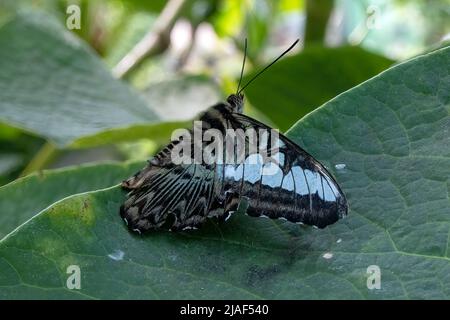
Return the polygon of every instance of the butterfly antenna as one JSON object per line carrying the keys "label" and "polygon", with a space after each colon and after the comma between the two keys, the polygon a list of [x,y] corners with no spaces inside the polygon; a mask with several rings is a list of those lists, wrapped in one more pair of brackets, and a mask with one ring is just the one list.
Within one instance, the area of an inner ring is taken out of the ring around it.
{"label": "butterfly antenna", "polygon": [[299,41],[299,39],[297,39],[294,43],[279,56],[273,61],[263,69],[260,71],[252,78],[237,92],[238,94],[241,92],[252,82],[269,68],[273,65],[279,60],[293,48]]}
{"label": "butterfly antenna", "polygon": [[243,62],[241,70],[240,77],[238,85],[236,92],[237,95],[239,93],[239,89],[242,81],[244,69],[245,67],[246,58],[247,54],[247,38],[245,38],[244,47],[244,55]]}

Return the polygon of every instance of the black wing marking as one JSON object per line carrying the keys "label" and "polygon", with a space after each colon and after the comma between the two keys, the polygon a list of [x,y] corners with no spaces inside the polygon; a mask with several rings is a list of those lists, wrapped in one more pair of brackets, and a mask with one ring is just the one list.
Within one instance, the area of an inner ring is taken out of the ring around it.
{"label": "black wing marking", "polygon": [[[263,216],[271,218],[279,218],[288,220],[292,222],[308,224],[322,228],[335,222],[346,215],[348,210],[346,198],[336,181],[323,165],[295,143],[285,136],[279,133],[278,149],[280,161],[273,175],[263,175],[265,166],[276,164],[244,164],[242,177],[243,187],[240,187],[239,193],[240,201],[245,199],[248,204],[247,214],[251,216]],[[271,128],[256,120],[242,114],[232,113],[228,118],[233,127],[245,129],[249,128],[271,130]],[[246,155],[247,159],[251,155]]]}

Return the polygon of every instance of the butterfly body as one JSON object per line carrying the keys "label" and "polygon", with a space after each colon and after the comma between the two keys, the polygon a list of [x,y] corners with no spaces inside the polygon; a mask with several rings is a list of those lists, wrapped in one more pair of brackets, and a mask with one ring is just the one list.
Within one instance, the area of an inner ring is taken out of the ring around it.
{"label": "butterfly body", "polygon": [[[242,114],[243,95],[230,95],[226,103],[220,103],[207,110],[200,118],[200,127],[195,127],[191,132],[197,129],[203,134],[208,130],[213,129],[225,136],[230,129],[240,133],[250,129],[261,132],[268,132],[265,137],[260,136],[251,141],[244,136],[244,153],[234,155],[231,162],[212,153],[219,161],[204,158],[199,162],[175,164],[172,160],[172,151],[176,148],[191,146],[191,150],[208,148],[208,141],[188,141],[184,139],[177,139],[163,149],[138,173],[122,183],[122,187],[129,190],[128,198],[122,206],[120,212],[130,229],[139,232],[163,228],[174,230],[198,228],[209,218],[217,218],[224,221],[241,205],[245,205],[247,214],[254,217],[263,216],[274,219],[279,218],[293,222],[316,226],[322,228],[347,215],[347,203],[343,193],[331,175],[320,163],[289,139],[281,134],[275,139],[271,128],[249,117]],[[255,150],[251,151],[246,148],[256,143],[257,147],[268,146],[268,156],[277,156],[277,162],[266,162]],[[271,139],[276,141],[277,148],[272,148],[269,143]],[[187,158],[195,158],[194,151]],[[230,149],[224,148],[225,154],[230,153]]]}

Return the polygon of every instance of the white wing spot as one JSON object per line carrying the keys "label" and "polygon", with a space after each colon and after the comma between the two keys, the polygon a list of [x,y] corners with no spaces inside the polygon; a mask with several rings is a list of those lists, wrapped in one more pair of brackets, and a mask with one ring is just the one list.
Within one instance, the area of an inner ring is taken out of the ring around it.
{"label": "white wing spot", "polygon": [[323,253],[323,258],[327,259],[331,259],[333,256],[333,254],[328,252],[324,254]]}
{"label": "white wing spot", "polygon": [[312,195],[316,193],[318,191],[320,195],[322,192],[321,187],[319,188],[318,180],[320,176],[317,172],[315,172],[306,169],[304,171],[308,185],[309,185],[309,191],[311,194]]}
{"label": "white wing spot", "polygon": [[192,226],[187,226],[182,229],[183,231],[186,230],[196,230],[199,228]]}
{"label": "white wing spot", "polygon": [[288,171],[290,172],[285,176],[284,177],[283,181],[282,188],[288,190],[288,191],[292,191],[294,190],[294,186],[295,182],[294,181],[294,177],[292,171]]}
{"label": "white wing spot", "polygon": [[108,255],[108,257],[115,261],[118,261],[123,260],[125,253],[121,250],[115,250],[114,252]]}

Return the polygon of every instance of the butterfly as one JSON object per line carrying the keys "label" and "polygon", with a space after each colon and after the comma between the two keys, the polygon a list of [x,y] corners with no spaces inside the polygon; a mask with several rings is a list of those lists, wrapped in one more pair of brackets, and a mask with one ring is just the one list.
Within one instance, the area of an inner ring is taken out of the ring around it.
{"label": "butterfly", "polygon": [[[298,40],[293,45],[254,77],[239,90],[240,80],[236,94],[231,94],[226,101],[212,106],[202,114],[189,132],[195,136],[195,129],[203,135],[211,130],[225,137],[228,132],[239,132],[244,151],[233,155],[231,161],[225,161],[226,156],[238,148],[224,144],[230,140],[214,140],[216,148],[205,157],[198,158],[194,150],[206,150],[210,145],[206,140],[187,139],[184,135],[174,139],[151,159],[145,167],[133,176],[122,182],[121,186],[128,191],[127,199],[120,208],[120,213],[130,230],[140,233],[156,229],[183,230],[199,228],[207,219],[214,218],[224,222],[242,206],[250,217],[267,217],[273,219],[283,219],[294,223],[310,225],[323,228],[337,221],[347,215],[348,207],[346,198],[335,179],[321,163],[290,139],[272,128],[242,113],[244,104],[244,98],[241,92],[258,76],[294,47]],[[174,161],[175,150],[185,159],[193,161]],[[251,139],[242,132],[250,132],[263,133]],[[265,158],[260,155],[260,150],[266,150]],[[245,63],[245,55],[241,73],[241,80]]]}

